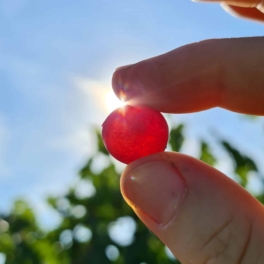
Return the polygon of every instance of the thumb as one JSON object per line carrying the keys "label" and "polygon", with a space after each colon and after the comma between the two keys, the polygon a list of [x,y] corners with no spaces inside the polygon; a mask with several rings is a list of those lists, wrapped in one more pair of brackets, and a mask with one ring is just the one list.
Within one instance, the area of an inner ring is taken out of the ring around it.
{"label": "thumb", "polygon": [[239,263],[243,264],[264,263],[264,211],[261,204],[241,187],[223,174],[203,162],[182,154],[165,152],[146,157],[131,163],[124,172],[121,179],[121,190],[125,199],[148,228],[155,233],[180,261],[184,264],[228,264]]}

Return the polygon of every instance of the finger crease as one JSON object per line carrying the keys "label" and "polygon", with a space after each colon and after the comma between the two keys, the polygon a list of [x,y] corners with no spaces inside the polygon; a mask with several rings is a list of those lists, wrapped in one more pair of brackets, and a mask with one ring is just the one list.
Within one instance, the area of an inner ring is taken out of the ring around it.
{"label": "finger crease", "polygon": [[201,250],[203,251],[206,246],[213,240],[227,227],[228,227],[231,222],[232,222],[233,218],[232,216],[225,224],[220,227],[217,231],[213,233],[205,243],[202,248]]}
{"label": "finger crease", "polygon": [[251,239],[252,231],[253,221],[251,220],[249,224],[249,232],[248,232],[246,240],[241,253],[238,260],[237,264],[241,264],[243,259],[244,259],[246,253],[248,249],[249,244]]}

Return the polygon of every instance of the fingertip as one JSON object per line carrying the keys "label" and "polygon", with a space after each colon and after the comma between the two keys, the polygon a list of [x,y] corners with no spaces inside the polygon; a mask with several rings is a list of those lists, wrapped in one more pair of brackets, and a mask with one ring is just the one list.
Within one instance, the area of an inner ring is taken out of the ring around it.
{"label": "fingertip", "polygon": [[123,93],[124,87],[124,83],[123,72],[122,68],[124,67],[118,67],[113,74],[112,79],[112,87],[114,92],[118,98],[122,101],[126,101],[124,97],[124,91]]}
{"label": "fingertip", "polygon": [[163,87],[160,81],[160,77],[162,74],[162,67],[160,67],[162,63],[158,62],[160,61],[156,57],[141,61],[137,63],[117,68],[113,75],[112,80],[112,86],[115,93],[121,100],[135,104],[141,104],[149,106],[149,95],[157,90],[161,89]]}
{"label": "fingertip", "polygon": [[123,101],[127,102],[138,95],[140,91],[139,87],[143,87],[140,84],[139,77],[140,79],[140,73],[138,73],[138,66],[134,67],[137,64],[132,64],[128,65],[117,68],[113,74],[112,81],[112,85],[114,92],[119,99]]}
{"label": "fingertip", "polygon": [[167,160],[169,160],[169,152],[159,152],[161,153],[157,153],[147,156],[144,157],[134,161],[131,163],[127,165],[125,169],[121,175],[120,182],[120,187],[122,195],[126,201],[131,207],[131,204],[127,198],[125,187],[127,180],[129,180],[130,175],[133,170],[135,170],[141,166],[148,163],[153,162],[157,162]]}
{"label": "fingertip", "polygon": [[175,168],[174,164],[163,159],[159,159],[159,155],[139,163],[135,166],[130,168],[122,179],[121,184],[122,194],[127,202],[137,213],[139,212],[141,217],[142,213],[157,224],[160,225],[164,225],[169,222],[171,218],[175,215],[175,212],[180,204],[186,192],[186,187],[185,182],[179,171]]}
{"label": "fingertip", "polygon": [[262,12],[256,8],[245,8],[243,7],[230,5],[226,3],[222,3],[221,6],[225,11],[234,17],[239,18],[244,18],[255,21],[263,23],[264,21],[264,16],[263,12]]}
{"label": "fingertip", "polygon": [[163,160],[165,155],[165,158],[168,152],[159,152],[161,153],[156,153],[136,160],[127,165],[122,174],[120,179],[121,191],[123,188],[124,182],[128,176],[131,171],[140,166],[144,164],[145,163],[162,160]]}

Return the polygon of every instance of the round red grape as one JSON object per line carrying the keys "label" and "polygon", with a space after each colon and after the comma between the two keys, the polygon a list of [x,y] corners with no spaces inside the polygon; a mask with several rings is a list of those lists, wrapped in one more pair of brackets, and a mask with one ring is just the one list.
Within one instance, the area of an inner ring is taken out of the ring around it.
{"label": "round red grape", "polygon": [[135,160],[148,155],[164,151],[167,144],[169,135],[167,122],[166,121],[162,114],[155,110],[144,106],[135,106],[127,105],[113,111],[104,122],[102,126],[102,137],[106,148],[113,157],[122,162],[127,164]]}

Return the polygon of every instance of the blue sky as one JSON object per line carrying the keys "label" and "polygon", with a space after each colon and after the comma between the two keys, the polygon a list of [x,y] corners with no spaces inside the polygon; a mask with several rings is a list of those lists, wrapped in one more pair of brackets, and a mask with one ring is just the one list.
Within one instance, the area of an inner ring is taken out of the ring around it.
{"label": "blue sky", "polygon": [[[61,1],[3,0],[0,4],[0,191],[0,211],[8,209],[15,197],[29,197],[44,223],[49,224],[47,219],[51,219],[50,212],[42,201],[47,194],[63,193],[75,180],[76,173],[90,154],[94,152],[94,137],[88,130],[95,125],[100,125],[109,112],[106,108],[104,98],[106,93],[111,91],[111,77],[115,67],[136,62],[143,59],[160,54],[189,43],[211,38],[222,38],[264,35],[264,25],[233,18],[224,12],[218,4],[199,4],[184,0],[132,0]],[[212,130],[227,138],[231,138],[241,149],[255,155],[260,164],[263,156],[263,119],[255,123],[235,114],[217,109],[191,115],[181,115],[173,117],[174,122],[186,122],[188,139],[183,152],[195,155],[197,151],[196,138],[212,138]],[[223,159],[218,168],[230,174],[230,167],[221,150],[217,150]]]}

